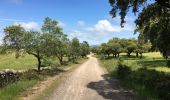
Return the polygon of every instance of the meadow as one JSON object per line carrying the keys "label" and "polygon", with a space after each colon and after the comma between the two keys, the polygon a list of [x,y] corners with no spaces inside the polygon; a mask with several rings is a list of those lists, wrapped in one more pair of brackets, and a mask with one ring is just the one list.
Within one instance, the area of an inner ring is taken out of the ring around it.
{"label": "meadow", "polygon": [[155,70],[167,73],[170,73],[170,68],[167,67],[166,62],[167,62],[162,56],[159,52],[151,52],[149,53],[145,53],[143,54],[143,58],[139,59],[141,58],[136,58],[135,53],[132,53],[131,57],[130,58],[126,56],[126,53],[121,53],[119,58],[113,58],[110,56],[111,57],[104,59],[106,60],[101,60],[103,66],[104,66],[109,70],[107,71],[111,71],[115,70],[116,66],[117,68],[117,64],[119,60],[119,59],[124,61],[122,62],[133,69],[131,70],[137,70],[137,69],[145,67],[149,69],[155,69]]}
{"label": "meadow", "polygon": [[7,69],[22,70],[31,69],[36,68],[37,64],[36,58],[34,56],[30,55],[25,55],[20,57],[16,59],[15,56],[15,54],[1,54],[0,57],[0,70]]}
{"label": "meadow", "polygon": [[[37,63],[38,63],[36,58],[32,55],[25,54],[21,56],[18,58],[15,57],[15,53],[11,54],[0,54],[0,70],[10,69],[17,70],[24,70],[33,69],[37,69]],[[42,66],[49,66],[50,64],[54,66],[55,67],[56,67],[60,66],[59,61],[57,58],[53,57],[49,58],[48,58],[44,60],[43,58],[42,62]],[[67,57],[64,57],[64,61],[67,61]]]}
{"label": "meadow", "polygon": [[135,57],[135,54],[132,54],[130,58],[127,57],[125,53],[122,53],[119,58],[114,58],[110,56],[109,58],[104,59],[100,59],[100,62],[102,66],[106,68],[109,73],[111,77],[116,78],[120,81],[121,84],[124,88],[134,92],[136,94],[140,96],[140,98],[150,100],[167,100],[170,98],[169,93],[170,89],[169,86],[170,80],[169,82],[170,74],[170,69],[167,65],[167,60],[163,59],[163,58],[159,52],[152,52],[150,53],[144,53],[142,59],[138,58]]}

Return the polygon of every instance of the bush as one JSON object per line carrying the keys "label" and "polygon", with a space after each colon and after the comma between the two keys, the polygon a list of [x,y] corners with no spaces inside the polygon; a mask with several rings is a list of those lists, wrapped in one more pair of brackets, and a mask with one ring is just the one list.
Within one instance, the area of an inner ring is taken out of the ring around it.
{"label": "bush", "polygon": [[[118,78],[121,80],[129,81],[128,82],[128,83],[137,85],[141,87],[144,87],[145,89],[145,91],[150,91],[150,93],[152,93],[156,95],[160,98],[164,100],[170,100],[170,75],[168,74],[162,73],[164,72],[159,72],[155,70],[149,70],[146,68],[141,68],[135,71],[131,71],[129,67],[125,66],[126,65],[119,64],[117,71]],[[133,85],[132,87],[134,87]]]}
{"label": "bush", "polygon": [[[126,65],[124,65],[122,61],[119,60],[117,69],[116,70],[116,74],[117,78],[121,80],[122,82],[126,83],[125,85],[129,87],[131,87],[136,90],[140,93],[143,93],[140,91],[146,92],[151,94],[148,94],[144,96],[153,95],[154,95],[162,100],[170,100],[170,74],[167,74],[163,72],[159,72],[153,69],[141,68],[140,68],[137,70],[132,71],[130,67]],[[137,88],[137,87],[141,87],[142,88]]]}
{"label": "bush", "polygon": [[170,60],[168,60],[167,63],[167,67],[170,68]]}
{"label": "bush", "polygon": [[41,78],[37,71],[38,70],[29,70],[25,72],[24,72],[22,76],[21,75],[21,79],[26,80],[34,80],[38,79],[41,80]]}
{"label": "bush", "polygon": [[116,70],[116,72],[117,78],[121,79],[125,79],[129,77],[126,76],[129,76],[131,73],[131,68],[125,65],[124,65],[120,62],[119,61],[118,66]]}
{"label": "bush", "polygon": [[44,75],[53,76],[58,74],[63,70],[61,70],[57,68],[53,68],[49,69],[46,69],[42,70],[41,74]]}
{"label": "bush", "polygon": [[101,54],[103,55],[100,55],[100,59],[103,60],[105,60],[105,55]]}

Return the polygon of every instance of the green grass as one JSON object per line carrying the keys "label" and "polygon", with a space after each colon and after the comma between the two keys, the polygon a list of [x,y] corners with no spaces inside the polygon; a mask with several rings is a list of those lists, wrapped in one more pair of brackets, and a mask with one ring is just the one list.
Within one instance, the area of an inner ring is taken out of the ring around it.
{"label": "green grass", "polygon": [[22,80],[24,81],[19,81],[15,83],[9,85],[5,87],[0,89],[0,100],[17,100],[16,96],[23,92],[30,87],[31,87],[37,83],[39,81],[37,80]]}
{"label": "green grass", "polygon": [[17,59],[16,59],[14,54],[8,54],[2,55],[1,53],[0,58],[0,70],[5,69],[10,69],[21,70],[36,68],[37,63],[36,58],[30,55],[26,55],[21,57]]}
{"label": "green grass", "polygon": [[[134,53],[133,53],[130,58],[127,57],[125,53],[121,53],[119,58],[116,58],[110,57],[106,59],[102,60],[100,60],[100,64],[101,63],[103,67],[105,67],[110,74],[114,77],[116,77],[116,73],[115,73],[118,63],[119,59],[123,60],[122,64],[129,66],[133,71],[137,71],[137,69],[145,67],[148,69],[154,69],[160,72],[169,73],[170,73],[170,67],[169,69],[166,65],[167,62],[162,56],[159,52],[154,52],[150,53],[144,53],[142,59],[138,58],[137,59]],[[143,97],[148,100],[159,100],[157,96],[149,90],[148,90],[139,84],[135,84],[135,81],[134,84],[129,80],[120,80],[120,83],[127,89],[131,89],[137,93],[138,95]]]}
{"label": "green grass", "polygon": [[145,53],[144,52],[143,57],[142,59],[138,58],[137,59],[135,55],[133,52],[130,58],[127,57],[125,53],[121,53],[120,56],[120,58],[114,58],[110,57],[109,59],[105,60],[101,60],[101,61],[104,67],[105,66],[108,70],[108,71],[112,71],[116,68],[117,64],[117,61],[120,59],[122,59],[124,64],[131,67],[133,71],[134,70],[137,70],[138,68],[145,67],[149,69],[154,69],[158,71],[167,72],[165,73],[170,73],[170,67],[169,69],[166,65],[167,62],[162,56],[159,52],[153,52],[149,53]]}
{"label": "green grass", "polygon": [[[7,69],[22,70],[33,69],[37,69],[37,60],[34,56],[26,54],[16,59],[15,56],[14,52],[13,54],[0,54],[0,70]],[[46,58],[48,59],[48,63],[49,62],[54,66],[60,66],[59,61],[56,57],[52,57],[54,58]],[[65,58],[62,60],[67,61],[67,57],[63,57]]]}

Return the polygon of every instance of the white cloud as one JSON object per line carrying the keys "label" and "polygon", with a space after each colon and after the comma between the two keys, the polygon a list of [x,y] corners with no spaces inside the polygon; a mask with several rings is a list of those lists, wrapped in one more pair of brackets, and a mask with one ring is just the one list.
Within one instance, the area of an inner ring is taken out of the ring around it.
{"label": "white cloud", "polygon": [[85,24],[86,23],[82,20],[78,20],[80,21],[77,21],[77,24],[80,26],[84,26]]}
{"label": "white cloud", "polygon": [[11,3],[20,4],[24,1],[22,0],[9,0]]}
{"label": "white cloud", "polygon": [[111,33],[116,32],[120,32],[121,30],[120,26],[114,26],[106,19],[102,20],[99,20],[97,24],[96,24],[92,27],[90,27],[86,28],[86,31],[95,32],[101,34]]}
{"label": "white cloud", "polygon": [[40,30],[40,27],[38,23],[34,22],[15,22],[14,25],[20,25],[27,30],[33,30],[31,29],[36,30]]}
{"label": "white cloud", "polygon": [[134,27],[130,26],[132,25],[127,24],[126,23],[124,28],[119,27],[121,26],[119,25],[115,24],[117,25],[112,25],[110,21],[106,19],[102,19],[104,20],[99,20],[98,23],[91,27],[86,28],[85,30],[89,32],[94,32],[100,34],[115,33],[119,33],[123,31],[133,31],[134,29]]}
{"label": "white cloud", "polygon": [[81,34],[85,34],[84,33],[78,30],[74,30],[70,32],[68,32],[69,37],[70,36],[73,37],[77,37],[83,35]]}

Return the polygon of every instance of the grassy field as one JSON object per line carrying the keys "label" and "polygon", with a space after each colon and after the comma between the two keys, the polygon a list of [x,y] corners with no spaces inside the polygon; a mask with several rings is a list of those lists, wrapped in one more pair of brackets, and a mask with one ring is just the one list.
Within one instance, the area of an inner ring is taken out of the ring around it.
{"label": "grassy field", "polygon": [[[124,86],[124,88],[129,89],[129,90],[133,90],[137,95],[139,95],[140,97],[146,100],[147,99],[147,100],[163,100],[159,98],[157,95],[157,93],[159,93],[160,96],[160,92],[153,92],[153,90],[152,91],[151,90],[147,88],[147,85],[144,85],[136,82],[136,79],[135,78],[141,77],[140,75],[144,75],[144,76],[141,76],[145,78],[142,78],[137,81],[141,81],[143,79],[145,80],[146,79],[146,80],[149,79],[149,81],[147,81],[150,84],[150,83],[152,84],[155,83],[156,84],[157,82],[160,82],[160,83],[152,87],[159,87],[159,86],[161,87],[161,86],[163,87],[164,86],[166,87],[166,83],[168,83],[170,81],[165,79],[165,75],[161,74],[159,72],[162,72],[165,73],[166,75],[169,75],[170,74],[170,68],[167,67],[166,63],[167,61],[165,59],[164,60],[160,53],[159,52],[145,53],[143,54],[143,58],[141,59],[140,58],[136,58],[135,54],[132,54],[130,58],[127,57],[125,53],[122,53],[119,58],[113,58],[113,57],[109,57],[109,58],[103,60],[100,60],[100,62],[102,66],[105,67],[112,77],[117,77],[117,67],[118,67],[118,63],[120,58],[120,61],[123,61],[121,62],[123,65],[129,66],[133,72],[132,72],[132,74],[130,74],[132,77],[135,77],[134,79],[131,80],[131,78],[130,78],[126,80],[126,79],[119,79],[120,80],[120,82],[122,84],[122,86]],[[147,68],[148,70],[146,70],[142,72],[143,74],[140,73],[142,71],[140,71],[138,69],[141,69],[141,68]],[[156,70],[156,72],[154,72],[154,75],[152,73],[153,73],[153,71],[149,71],[149,69],[155,69]],[[168,88],[163,89],[162,91],[168,91]],[[151,83],[152,80],[158,81],[157,82],[153,82]],[[156,79],[154,75],[161,75],[157,77],[157,76],[156,76]],[[159,79],[162,80],[161,82],[158,80],[157,79]],[[165,94],[168,94],[168,92],[166,92]],[[136,72],[136,74],[133,73]],[[135,75],[135,76],[132,76],[132,75]],[[145,76],[145,75],[148,75],[148,76]],[[146,73],[144,73],[146,71]],[[164,78],[165,80],[163,80]],[[128,77],[128,75],[127,76]],[[153,76],[153,78],[152,77]]]}
{"label": "grassy field", "polygon": [[112,58],[105,60],[101,60],[101,61],[103,65],[104,66],[109,70],[107,71],[111,71],[115,70],[116,66],[117,68],[117,63],[119,59],[122,59],[124,64],[125,64],[132,67],[133,70],[135,70],[142,67],[146,67],[150,69],[156,69],[158,71],[167,72],[165,73],[170,73],[170,67],[169,69],[166,65],[167,60],[166,62],[165,58],[164,60],[162,56],[159,52],[152,52],[150,53],[145,53],[144,52],[143,57],[142,59],[136,58],[135,54],[132,54],[130,58],[127,57],[125,53],[120,54],[120,58]]}
{"label": "grassy field", "polygon": [[21,57],[17,59],[16,59],[14,54],[8,54],[2,55],[1,53],[0,58],[0,70],[5,69],[13,69],[18,70],[29,69],[36,68],[37,63],[36,58],[30,55],[26,55]]}
{"label": "grassy field", "polygon": [[[22,70],[33,69],[37,69],[37,60],[34,56],[30,55],[27,55],[27,54],[20,57],[16,59],[15,56],[15,54],[0,54],[0,70],[7,69]],[[48,62],[49,60],[52,64],[56,66],[60,66],[59,62],[57,58],[48,58]],[[67,59],[68,58],[64,57],[64,61],[67,61]]]}
{"label": "grassy field", "polygon": [[38,81],[39,80],[22,80],[24,81],[20,81],[13,84],[11,84],[5,87],[0,89],[0,100],[17,100],[16,96],[21,93],[23,92],[30,87],[34,86]]}

